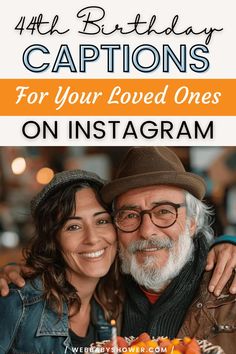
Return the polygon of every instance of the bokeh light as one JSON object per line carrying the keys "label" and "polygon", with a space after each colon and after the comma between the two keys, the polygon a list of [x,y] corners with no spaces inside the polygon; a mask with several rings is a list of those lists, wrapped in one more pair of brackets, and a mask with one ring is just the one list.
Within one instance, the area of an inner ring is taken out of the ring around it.
{"label": "bokeh light", "polygon": [[19,175],[23,173],[25,171],[26,167],[26,162],[24,158],[22,157],[18,157],[13,160],[11,165],[12,171],[14,174]]}
{"label": "bokeh light", "polygon": [[19,240],[19,236],[16,232],[12,231],[6,231],[1,233],[0,242],[2,245],[3,246],[8,248],[12,248],[16,247],[19,243],[20,239]]}
{"label": "bokeh light", "polygon": [[39,184],[46,184],[50,182],[54,175],[54,174],[53,170],[47,167],[43,167],[38,171],[36,175],[36,179]]}

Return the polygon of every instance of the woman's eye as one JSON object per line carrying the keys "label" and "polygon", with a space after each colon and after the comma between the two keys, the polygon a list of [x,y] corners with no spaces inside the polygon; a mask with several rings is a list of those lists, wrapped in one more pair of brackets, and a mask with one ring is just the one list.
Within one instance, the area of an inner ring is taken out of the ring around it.
{"label": "woman's eye", "polygon": [[106,217],[108,218],[104,218],[97,220],[96,224],[98,225],[102,225],[111,224],[112,222],[111,217]]}
{"label": "woman's eye", "polygon": [[69,231],[76,231],[80,229],[80,226],[78,225],[68,225],[70,226],[66,227],[66,230]]}

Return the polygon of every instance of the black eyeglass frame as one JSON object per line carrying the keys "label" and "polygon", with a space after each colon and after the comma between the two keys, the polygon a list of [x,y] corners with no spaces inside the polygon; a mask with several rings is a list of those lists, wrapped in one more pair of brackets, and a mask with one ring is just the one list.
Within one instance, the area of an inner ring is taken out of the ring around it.
{"label": "black eyeglass frame", "polygon": [[[150,216],[150,220],[151,220],[153,224],[159,228],[165,229],[170,227],[173,225],[174,225],[178,218],[178,209],[181,207],[183,207],[187,205],[184,203],[178,203],[166,202],[162,202],[160,203],[156,203],[154,207],[151,209],[142,210],[140,211],[135,209],[123,208],[122,210],[122,208],[112,213],[112,216],[113,222],[117,228],[118,229],[123,232],[127,233],[131,233],[137,231],[141,225],[143,221],[143,216],[144,214],[148,214]],[[175,219],[170,225],[166,226],[160,226],[154,223],[152,219],[152,210],[162,205],[169,205],[175,208],[176,215]],[[116,220],[116,215],[123,210],[134,211],[139,213],[140,215],[140,222],[138,226],[134,230],[130,231],[126,231],[122,229],[117,225]]]}

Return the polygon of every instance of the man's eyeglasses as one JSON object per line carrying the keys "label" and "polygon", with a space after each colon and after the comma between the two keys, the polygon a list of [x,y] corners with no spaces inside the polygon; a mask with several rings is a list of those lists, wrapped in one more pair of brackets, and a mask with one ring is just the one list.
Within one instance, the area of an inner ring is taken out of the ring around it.
{"label": "man's eyeglasses", "polygon": [[143,216],[144,214],[148,214],[150,216],[152,223],[156,226],[160,228],[167,228],[173,225],[176,221],[178,217],[178,208],[185,206],[185,203],[177,204],[170,202],[166,202],[164,203],[157,203],[152,209],[139,211],[140,210],[133,210],[124,208],[119,210],[115,212],[113,217],[114,223],[118,229],[124,232],[129,233],[136,231],[140,226],[142,222]]}

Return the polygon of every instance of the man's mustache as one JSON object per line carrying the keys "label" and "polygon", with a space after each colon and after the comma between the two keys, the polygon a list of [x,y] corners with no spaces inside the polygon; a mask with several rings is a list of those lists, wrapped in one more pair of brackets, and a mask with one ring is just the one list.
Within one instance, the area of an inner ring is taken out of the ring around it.
{"label": "man's mustache", "polygon": [[174,241],[170,239],[170,238],[166,236],[166,237],[153,236],[153,237],[147,240],[140,240],[134,241],[128,245],[127,250],[130,254],[133,254],[139,251],[142,251],[148,248],[154,248],[163,249],[161,248],[171,249],[174,245]]}

